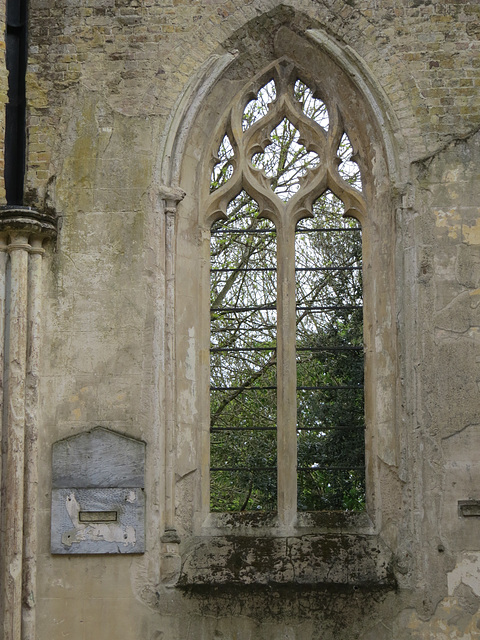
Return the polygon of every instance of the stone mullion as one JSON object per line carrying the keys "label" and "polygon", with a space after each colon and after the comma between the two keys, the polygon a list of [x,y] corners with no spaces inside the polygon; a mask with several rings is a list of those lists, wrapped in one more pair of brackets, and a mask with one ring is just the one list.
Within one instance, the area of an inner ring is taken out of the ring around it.
{"label": "stone mullion", "polygon": [[291,524],[296,516],[297,485],[296,402],[296,339],[295,278],[295,237],[293,223],[283,220],[277,231],[277,395],[277,443],[278,503],[278,513],[281,524],[286,525]]}
{"label": "stone mullion", "polygon": [[176,207],[166,206],[166,264],[165,275],[166,317],[165,321],[166,377],[166,388],[165,399],[167,408],[166,423],[166,451],[165,468],[166,472],[165,519],[165,531],[176,531],[175,522],[175,483],[174,466],[175,444],[176,412],[176,403],[175,399],[176,391],[174,365],[175,367],[175,280],[174,258],[175,246],[175,219]]}

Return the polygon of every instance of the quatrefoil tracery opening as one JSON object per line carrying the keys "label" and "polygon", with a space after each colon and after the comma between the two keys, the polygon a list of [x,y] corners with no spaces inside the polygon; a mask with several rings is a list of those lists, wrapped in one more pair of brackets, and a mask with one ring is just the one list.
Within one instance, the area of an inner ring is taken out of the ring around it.
{"label": "quatrefoil tracery opening", "polygon": [[282,200],[287,201],[300,189],[302,180],[306,175],[308,171],[320,165],[320,158],[316,153],[308,151],[301,141],[300,133],[288,119],[284,118],[280,124],[270,133],[270,142],[263,153],[254,154],[252,158],[252,164],[263,172],[270,179],[270,187]]}

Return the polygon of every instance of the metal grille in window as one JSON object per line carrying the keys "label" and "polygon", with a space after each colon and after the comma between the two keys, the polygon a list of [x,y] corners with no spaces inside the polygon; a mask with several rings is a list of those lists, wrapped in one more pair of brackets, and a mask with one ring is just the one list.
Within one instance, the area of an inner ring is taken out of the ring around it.
{"label": "metal grille in window", "polygon": [[259,218],[256,203],[243,191],[228,207],[229,222],[216,222],[211,233],[211,510],[276,509],[277,480],[276,429],[276,230],[270,221]]}
{"label": "metal grille in window", "polygon": [[297,340],[297,506],[298,510],[350,509],[356,510],[364,506],[365,484],[364,442],[363,343],[362,253],[361,230],[357,220],[343,217],[343,204],[328,191],[313,206],[314,217],[300,221],[296,228],[296,294]]}
{"label": "metal grille in window", "polygon": [[288,64],[278,64],[270,79],[245,92],[251,99],[244,107],[234,107],[214,159],[207,216],[214,221],[211,228],[211,390],[210,507],[212,511],[278,510],[280,517],[289,518],[293,510],[363,509],[365,497],[363,359],[362,245],[359,218],[365,211],[358,160],[337,108],[328,109],[318,90],[308,87]]}

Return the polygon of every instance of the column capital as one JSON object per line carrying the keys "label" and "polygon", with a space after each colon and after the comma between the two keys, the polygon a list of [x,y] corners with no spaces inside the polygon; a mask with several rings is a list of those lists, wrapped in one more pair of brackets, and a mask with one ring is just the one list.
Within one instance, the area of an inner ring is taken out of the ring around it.
{"label": "column capital", "polygon": [[18,205],[5,205],[0,207],[0,234],[9,234],[13,232],[26,234],[28,236],[33,235],[37,235],[42,238],[55,238],[57,234],[57,220],[53,215],[40,212],[30,207]]}
{"label": "column capital", "polygon": [[161,185],[158,190],[158,194],[165,203],[165,213],[175,213],[178,204],[186,195],[184,191],[178,187],[175,186]]}
{"label": "column capital", "polygon": [[7,251],[10,253],[17,250],[30,251],[31,247],[29,240],[29,232],[18,228],[13,230],[9,230],[9,243],[7,246]]}

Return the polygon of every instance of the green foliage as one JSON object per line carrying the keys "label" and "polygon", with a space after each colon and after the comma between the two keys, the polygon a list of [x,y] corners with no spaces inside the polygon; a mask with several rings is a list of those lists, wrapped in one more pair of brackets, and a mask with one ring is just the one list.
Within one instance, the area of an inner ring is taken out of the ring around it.
{"label": "green foliage", "polygon": [[243,191],[230,203],[228,224],[218,222],[212,229],[211,256],[211,426],[211,501],[213,510],[276,509],[276,276],[276,233],[271,222],[259,218],[257,204]]}
{"label": "green foliage", "polygon": [[[302,309],[297,312],[297,391],[298,469],[310,469],[298,473],[298,510],[353,509],[364,508],[364,482],[363,325],[361,267],[361,234],[356,220],[342,218],[343,204],[331,194],[327,193],[314,204],[314,218],[302,221],[298,226],[296,240],[297,278],[297,299]],[[331,467],[340,467],[338,471],[327,470]],[[311,391],[301,387],[317,387]]]}

